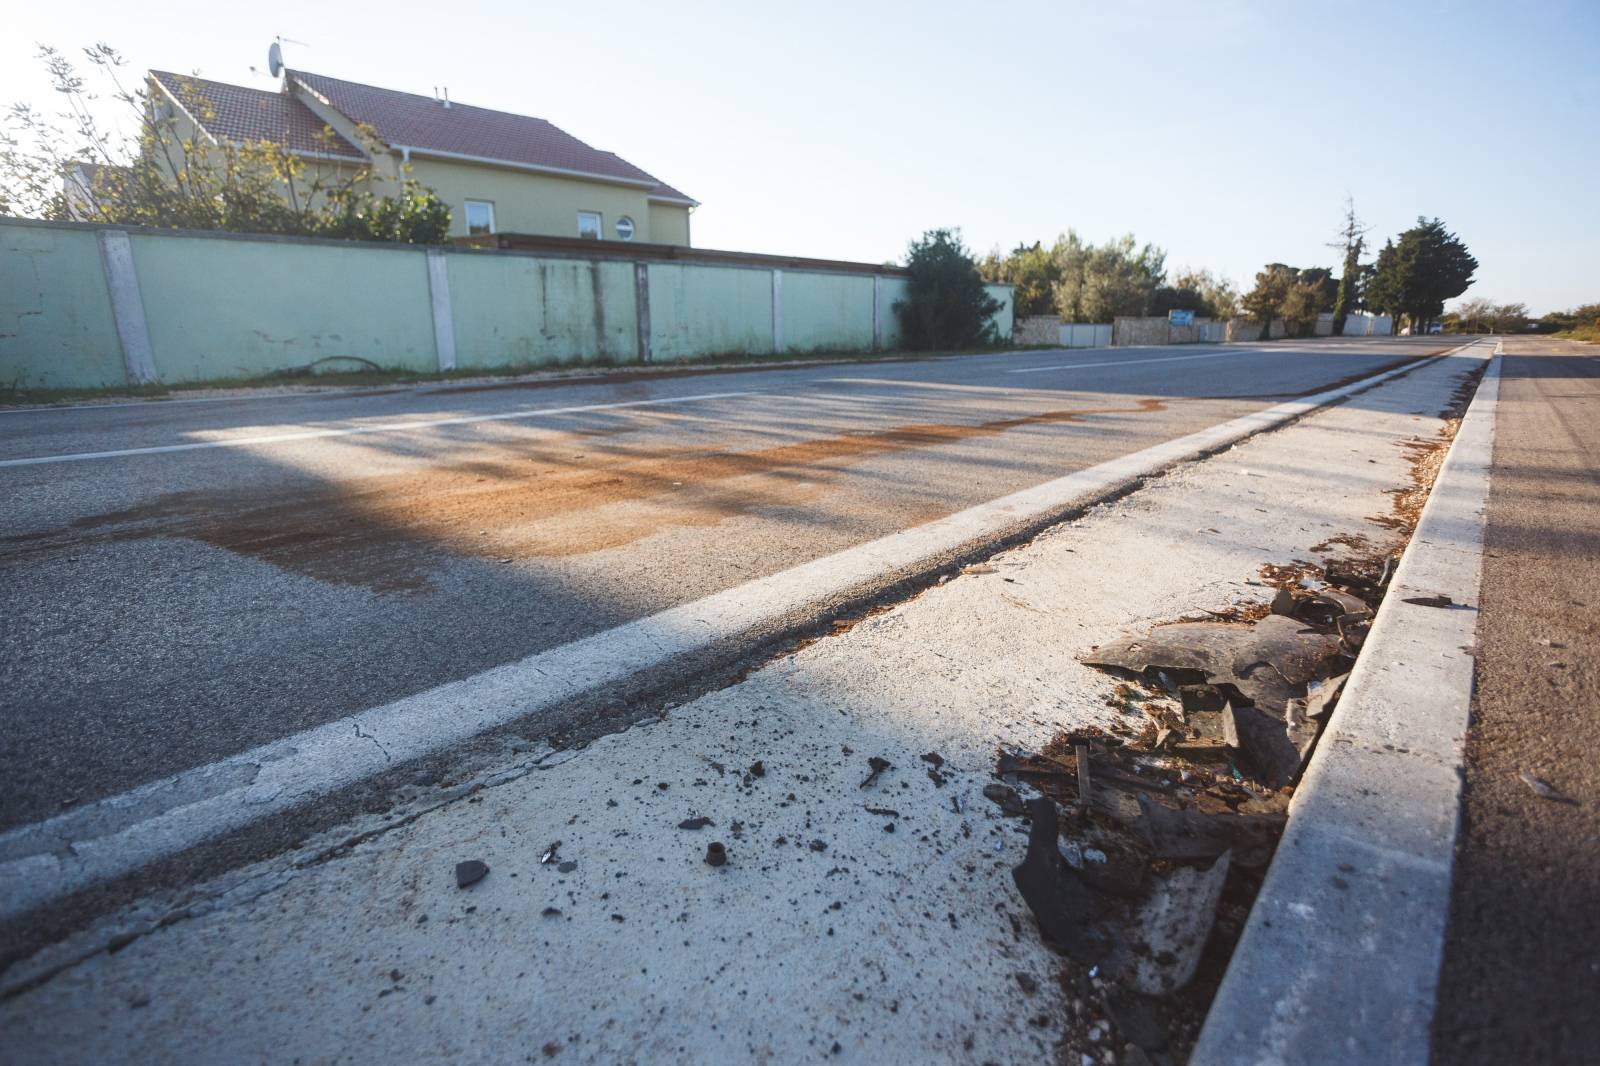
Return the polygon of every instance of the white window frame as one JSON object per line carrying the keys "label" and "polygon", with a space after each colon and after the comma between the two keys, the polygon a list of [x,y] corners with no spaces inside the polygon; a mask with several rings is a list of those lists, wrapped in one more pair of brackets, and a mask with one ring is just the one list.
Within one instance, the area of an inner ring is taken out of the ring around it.
{"label": "white window frame", "polygon": [[589,239],[585,237],[584,219],[589,218],[594,220],[594,239],[604,240],[603,216],[602,212],[579,210],[577,214],[578,235],[579,239]]}
{"label": "white window frame", "polygon": [[467,235],[473,235],[471,213],[473,206],[482,206],[488,209],[488,226],[487,233],[492,234],[496,232],[495,221],[495,201],[473,199],[465,199],[465,218]]}
{"label": "white window frame", "polygon": [[[625,215],[618,218],[614,225],[617,232],[617,238],[623,241],[631,241],[635,238],[637,231],[637,225],[630,216]],[[626,224],[627,230],[626,234],[622,233],[624,224]]]}

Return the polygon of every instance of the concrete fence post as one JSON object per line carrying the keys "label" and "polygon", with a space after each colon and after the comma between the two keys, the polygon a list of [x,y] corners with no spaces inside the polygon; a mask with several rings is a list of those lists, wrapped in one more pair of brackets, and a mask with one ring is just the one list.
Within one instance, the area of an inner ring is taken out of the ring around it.
{"label": "concrete fence post", "polygon": [[427,248],[426,258],[438,371],[442,372],[454,370],[457,365],[447,259],[444,250],[440,248]]}
{"label": "concrete fence post", "polygon": [[648,363],[652,361],[650,296],[649,289],[649,265],[644,262],[634,262],[636,309],[637,350],[640,363]]}
{"label": "concrete fence post", "polygon": [[138,282],[134,266],[129,233],[118,230],[103,230],[98,233],[99,247],[104,277],[112,308],[114,322],[121,349],[127,380],[130,385],[145,385],[159,383]]}
{"label": "concrete fence post", "polygon": [[882,298],[883,276],[874,274],[873,281],[872,326],[872,350],[877,353],[882,350],[883,325],[882,320]]}
{"label": "concrete fence post", "polygon": [[771,278],[772,288],[771,294],[772,306],[772,347],[774,354],[782,353],[785,349],[784,335],[782,286],[783,274],[781,270],[773,269]]}

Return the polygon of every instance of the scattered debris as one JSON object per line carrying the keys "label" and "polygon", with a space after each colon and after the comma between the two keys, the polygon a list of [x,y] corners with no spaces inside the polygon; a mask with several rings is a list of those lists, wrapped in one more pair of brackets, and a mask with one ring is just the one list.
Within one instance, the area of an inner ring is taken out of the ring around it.
{"label": "scattered debris", "polygon": [[678,828],[685,830],[698,830],[707,826],[715,824],[709,817],[698,816],[686,819],[678,823]]}
{"label": "scattered debris", "polygon": [[557,917],[562,916],[563,912],[559,908],[552,906],[546,906],[540,914],[544,917]]}
{"label": "scattered debris", "polygon": [[887,760],[877,756],[869,757],[870,774],[857,787],[864,789],[873,784],[884,771],[891,768],[892,764]]}
{"label": "scattered debris", "polygon": [[558,840],[551,843],[539,859],[540,864],[549,864],[557,859],[559,849],[562,842]]}
{"label": "scattered debris", "polygon": [[1204,870],[1181,865],[1167,875],[1156,878],[1148,898],[1133,916],[1125,935],[1117,939],[1110,966],[1133,988],[1148,996],[1164,997],[1186,986],[1193,977],[1213,925],[1230,864],[1226,851]]}
{"label": "scattered debris", "polygon": [[455,877],[458,888],[464,889],[483,879],[489,871],[488,865],[480,860],[467,860],[457,864],[455,868]]}
{"label": "scattered debris", "polygon": [[1522,772],[1519,777],[1539,798],[1555,802],[1575,805],[1579,804],[1577,800],[1563,793],[1542,779],[1528,772]]}
{"label": "scattered debris", "polygon": [[714,867],[720,867],[726,864],[728,856],[725,844],[721,842],[711,842],[707,847],[704,859],[705,863]]}
{"label": "scattered debris", "polygon": [[984,785],[983,794],[985,798],[997,804],[1005,815],[1019,816],[1025,813],[1025,807],[1015,788],[995,782]]}
{"label": "scattered debris", "polygon": [[945,761],[943,757],[937,752],[929,752],[920,756],[921,760],[929,763],[936,769],[942,767]]}
{"label": "scattered debris", "polygon": [[1080,658],[1090,665],[1126,669],[1139,674],[1157,668],[1200,673],[1207,684],[1232,687],[1253,705],[1281,714],[1287,701],[1302,694],[1308,681],[1331,672],[1328,667],[1341,657],[1338,635],[1288,616],[1272,614],[1250,623],[1212,622],[1175,623],[1154,628],[1148,636],[1125,638],[1102,645]]}
{"label": "scattered debris", "polygon": [[1026,809],[1031,821],[1028,848],[1024,861],[1013,869],[1013,879],[1021,895],[1032,911],[1046,941],[1077,960],[1088,961],[1097,955],[1097,946],[1089,931],[1099,914],[1099,902],[1095,893],[1081,881],[1062,855],[1058,843],[1058,818],[1055,804],[1048,798],[1040,797],[1029,802]]}

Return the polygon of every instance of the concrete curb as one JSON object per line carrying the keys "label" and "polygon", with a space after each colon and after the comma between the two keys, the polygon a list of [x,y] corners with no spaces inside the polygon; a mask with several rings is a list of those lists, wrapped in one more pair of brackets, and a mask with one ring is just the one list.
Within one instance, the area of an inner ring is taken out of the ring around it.
{"label": "concrete curb", "polygon": [[[1291,805],[1288,825],[1195,1049],[1190,1064],[1426,1063],[1448,910],[1460,801],[1462,759],[1474,684],[1474,640],[1500,364],[1498,348],[1457,434],[1354,671]],[[1405,603],[1406,597],[1448,595],[1456,605],[1442,608]]]}

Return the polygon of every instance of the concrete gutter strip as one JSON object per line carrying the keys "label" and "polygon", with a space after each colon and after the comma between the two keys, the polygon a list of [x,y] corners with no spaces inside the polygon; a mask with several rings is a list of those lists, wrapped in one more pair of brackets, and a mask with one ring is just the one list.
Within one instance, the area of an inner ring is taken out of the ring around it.
{"label": "concrete gutter strip", "polygon": [[[1191,1065],[1361,1063],[1425,1064],[1429,1057],[1429,1036],[1449,906],[1464,747],[1474,686],[1473,652],[1500,363],[1495,356],[1457,434],[1356,667],[1292,803],[1288,825],[1191,1060]],[[1448,595],[1456,606],[1442,608],[1406,603],[1407,597]]]}

